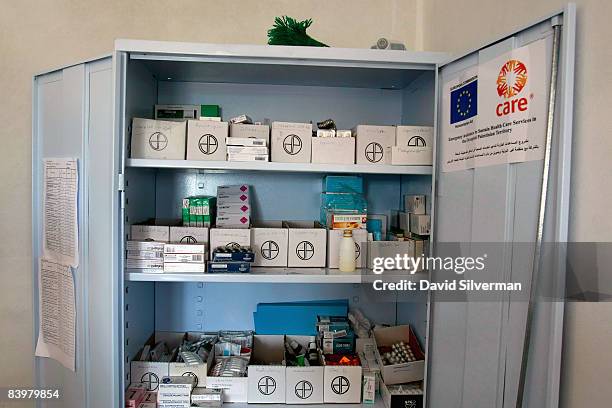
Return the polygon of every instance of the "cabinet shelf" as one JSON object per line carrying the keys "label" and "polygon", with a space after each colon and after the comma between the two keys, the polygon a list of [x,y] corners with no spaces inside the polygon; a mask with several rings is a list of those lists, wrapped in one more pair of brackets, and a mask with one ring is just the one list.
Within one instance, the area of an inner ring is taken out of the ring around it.
{"label": "cabinet shelf", "polygon": [[362,271],[359,269],[352,273],[345,273],[341,272],[337,269],[319,268],[275,268],[253,267],[250,273],[141,273],[136,269],[126,269],[126,273],[125,277],[127,281],[183,282],[237,283],[294,283],[298,284],[311,283],[362,283]]}
{"label": "cabinet shelf", "polygon": [[355,164],[351,165],[329,164],[303,163],[255,162],[204,161],[182,160],[141,159],[127,159],[125,166],[135,168],[155,168],[178,169],[225,170],[223,171],[250,171],[283,172],[333,173],[366,174],[396,174],[419,175],[432,175],[432,166],[405,166],[383,165],[363,165]]}

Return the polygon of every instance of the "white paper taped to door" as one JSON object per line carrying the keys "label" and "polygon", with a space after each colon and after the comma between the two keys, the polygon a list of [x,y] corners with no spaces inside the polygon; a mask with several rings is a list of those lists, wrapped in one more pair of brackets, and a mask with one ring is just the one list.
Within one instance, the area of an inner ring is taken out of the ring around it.
{"label": "white paper taped to door", "polygon": [[35,355],[41,357],[46,357],[55,359],[68,369],[75,371],[75,351],[76,333],[75,329],[76,313],[74,282],[70,266],[41,258],[39,266],[39,314],[38,337]]}
{"label": "white paper taped to door", "polygon": [[79,262],[78,243],[77,205],[78,183],[78,165],[76,159],[44,159],[44,165],[43,226],[43,253],[45,258],[54,260],[77,268]]}
{"label": "white paper taped to door", "polygon": [[540,160],[544,157],[550,64],[550,51],[549,40],[542,39],[494,58],[476,66],[468,69],[443,84],[443,96],[441,146],[442,168],[444,172],[456,171],[505,163],[511,163]]}

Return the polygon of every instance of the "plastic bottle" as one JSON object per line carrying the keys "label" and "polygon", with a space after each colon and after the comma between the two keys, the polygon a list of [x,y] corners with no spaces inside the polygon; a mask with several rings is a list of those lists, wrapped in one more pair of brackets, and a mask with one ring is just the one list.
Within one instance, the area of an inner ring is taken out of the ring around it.
{"label": "plastic bottle", "polygon": [[340,246],[339,257],[339,268],[341,272],[351,272],[355,271],[356,266],[355,251],[355,242],[353,238],[351,230],[344,230],[343,236],[341,240]]}

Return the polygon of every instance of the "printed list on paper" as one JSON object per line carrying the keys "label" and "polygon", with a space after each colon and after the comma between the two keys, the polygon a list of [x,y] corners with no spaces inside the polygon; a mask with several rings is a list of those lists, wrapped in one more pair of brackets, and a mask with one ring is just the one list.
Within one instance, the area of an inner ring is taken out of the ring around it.
{"label": "printed list on paper", "polygon": [[77,159],[45,159],[44,163],[43,232],[43,250],[45,257],[74,267],[78,267],[78,234],[77,211],[78,175]]}
{"label": "printed list on paper", "polygon": [[41,259],[39,267],[39,331],[36,349],[36,356],[53,358],[59,362],[68,369],[75,371],[75,326],[76,314],[74,282],[70,266],[52,261]]}

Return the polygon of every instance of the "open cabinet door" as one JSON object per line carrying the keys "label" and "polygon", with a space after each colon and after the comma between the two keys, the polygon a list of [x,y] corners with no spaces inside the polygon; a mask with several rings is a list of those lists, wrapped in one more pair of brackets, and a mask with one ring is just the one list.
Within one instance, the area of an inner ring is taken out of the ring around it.
{"label": "open cabinet door", "polygon": [[[559,57],[545,217],[542,228],[544,242],[567,242],[571,150],[575,21],[575,8],[570,5],[563,10],[439,67],[434,213],[435,217],[433,251],[438,256],[454,244],[458,255],[476,257],[488,252],[487,269],[479,275],[469,272],[458,279],[475,279],[490,282],[523,282],[522,292],[503,292],[495,299],[473,294],[453,299],[442,293],[432,293],[430,309],[430,335],[428,339],[427,406],[434,408],[462,407],[467,408],[516,407],[533,269],[540,214],[542,182],[546,160],[529,152],[513,157],[512,150],[500,151],[487,157],[476,156],[501,140],[513,140],[504,130],[507,126],[519,135],[526,124],[503,120],[517,116],[511,113],[538,102],[545,108],[536,115],[540,125],[530,124],[529,135],[546,139],[554,31],[553,26],[560,25]],[[564,304],[562,297],[565,283],[565,265],[560,261],[545,282],[539,279],[538,288],[546,287],[546,294],[556,294],[534,304],[523,402],[524,407],[558,407]],[[471,131],[479,139],[462,150],[456,141],[466,140]],[[497,121],[511,123],[498,128],[482,129]],[[532,150],[545,150],[545,144],[541,143]],[[482,147],[488,138],[489,146]]]}
{"label": "open cabinet door", "polygon": [[75,355],[73,371],[51,358],[35,357],[35,388],[58,390],[58,398],[38,399],[38,406],[53,407],[100,407],[119,406],[120,390],[119,384],[118,337],[118,275],[117,224],[109,220],[116,220],[120,207],[118,188],[119,144],[115,142],[113,128],[113,58],[107,57],[36,76],[33,83],[33,149],[32,153],[33,175],[33,267],[35,326],[34,344],[38,341],[40,317],[38,265],[43,255],[43,209],[44,171],[43,160],[47,158],[76,159],[78,172],[77,209],[78,239],[78,266],[70,268],[74,289],[75,330],[74,343]]}

